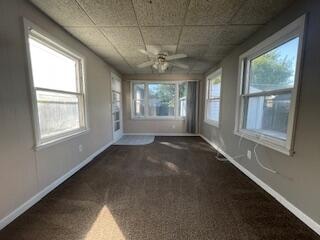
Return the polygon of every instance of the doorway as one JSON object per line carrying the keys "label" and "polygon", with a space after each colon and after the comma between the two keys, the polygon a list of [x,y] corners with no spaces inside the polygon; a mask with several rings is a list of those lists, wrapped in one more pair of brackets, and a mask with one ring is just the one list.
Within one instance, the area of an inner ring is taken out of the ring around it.
{"label": "doorway", "polygon": [[121,81],[120,77],[119,77],[113,73],[111,73],[111,87],[112,107],[112,114],[113,134],[113,140],[115,141],[119,140],[122,136],[123,135],[122,112],[122,96]]}

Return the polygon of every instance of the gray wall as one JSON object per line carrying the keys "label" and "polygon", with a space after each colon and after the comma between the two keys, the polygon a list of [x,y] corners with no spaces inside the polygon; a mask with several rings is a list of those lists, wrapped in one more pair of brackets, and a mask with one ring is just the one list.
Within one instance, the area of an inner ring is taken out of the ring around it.
{"label": "gray wall", "polygon": [[[1,84],[0,91],[0,197],[0,220],[54,181],[66,173],[96,151],[112,141],[112,131],[110,103],[110,73],[112,69],[77,40],[72,37],[57,25],[26,1],[18,0],[0,0],[0,80]],[[88,114],[90,131],[86,134],[76,137],[72,139],[38,151],[33,150],[34,145],[29,93],[25,46],[22,17],[25,17],[84,56],[86,61],[86,76],[88,103]],[[83,144],[83,151],[79,152],[79,144]]]}
{"label": "gray wall", "polygon": [[[222,78],[222,92],[221,121],[220,128],[213,127],[201,121],[201,133],[206,137],[219,146],[228,154],[232,156],[246,153],[249,148],[252,151],[255,144],[251,141],[243,140],[239,151],[238,144],[239,138],[233,134],[235,123],[236,94],[238,74],[239,55],[243,53],[264,39],[305,13],[309,13],[307,25],[306,29],[307,33],[305,37],[305,49],[303,58],[304,64],[302,70],[301,87],[294,150],[296,152],[293,157],[289,157],[280,153],[265,147],[259,146],[257,150],[261,161],[275,169],[281,174],[275,175],[264,170],[258,166],[253,157],[252,160],[244,159],[238,161],[243,166],[260,179],[317,222],[320,223],[320,192],[319,188],[320,178],[320,126],[319,122],[320,112],[320,96],[319,92],[320,86],[320,49],[319,45],[320,41],[320,2],[317,0],[301,0],[296,2],[288,9],[287,9],[260,31],[253,35],[243,44],[235,50],[220,63],[223,69]],[[202,93],[204,88],[204,80],[202,83]],[[204,114],[202,109],[201,115],[202,119]],[[202,100],[202,107],[204,104],[204,97]]]}
{"label": "gray wall", "polygon": [[143,75],[130,75],[124,76],[124,80],[122,85],[123,91],[123,111],[124,129],[124,133],[149,133],[172,134],[182,134],[186,133],[186,125],[185,120],[164,120],[166,119],[159,120],[131,119],[131,106],[130,81],[133,80],[158,81],[170,81],[193,80],[200,80],[204,77],[199,74],[145,74]]}

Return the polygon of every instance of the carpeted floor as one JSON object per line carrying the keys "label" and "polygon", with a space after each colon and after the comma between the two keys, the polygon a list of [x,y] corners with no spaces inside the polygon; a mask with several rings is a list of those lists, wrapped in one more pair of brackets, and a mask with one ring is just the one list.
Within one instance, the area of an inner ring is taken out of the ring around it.
{"label": "carpeted floor", "polygon": [[0,232],[0,239],[27,240],[103,240],[128,239],[141,240],[184,239],[199,240],[203,239],[212,240],[295,240],[316,239],[320,238],[294,216],[228,162],[216,161],[213,149],[199,137],[156,137],[155,142],[151,144],[142,146],[112,146],[102,154],[94,161],[68,180],[20,217]]}

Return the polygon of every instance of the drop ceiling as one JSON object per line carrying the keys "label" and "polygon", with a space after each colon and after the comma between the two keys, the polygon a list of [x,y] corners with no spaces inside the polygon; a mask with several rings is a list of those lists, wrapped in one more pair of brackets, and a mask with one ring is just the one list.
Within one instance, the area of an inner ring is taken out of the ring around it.
{"label": "drop ceiling", "polygon": [[152,67],[140,69],[135,66],[149,59],[137,49],[152,49],[155,45],[170,54],[181,53],[186,53],[189,57],[177,61],[188,65],[190,69],[169,68],[167,72],[176,73],[203,73],[220,61],[235,47],[240,44],[252,34],[291,4],[294,0],[30,0],[35,5],[110,64],[124,74],[130,74],[157,73]]}

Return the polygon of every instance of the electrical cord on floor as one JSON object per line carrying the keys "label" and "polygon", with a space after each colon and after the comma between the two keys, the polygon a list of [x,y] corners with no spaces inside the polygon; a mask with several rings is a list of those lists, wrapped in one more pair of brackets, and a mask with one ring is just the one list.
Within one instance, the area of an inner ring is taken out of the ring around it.
{"label": "electrical cord on floor", "polygon": [[255,145],[253,150],[255,155],[255,159],[259,166],[265,170],[270,172],[274,174],[275,174],[279,173],[275,170],[267,167],[263,165],[261,161],[259,159],[257,154],[256,149],[259,144],[260,143],[256,143],[256,145]]}

